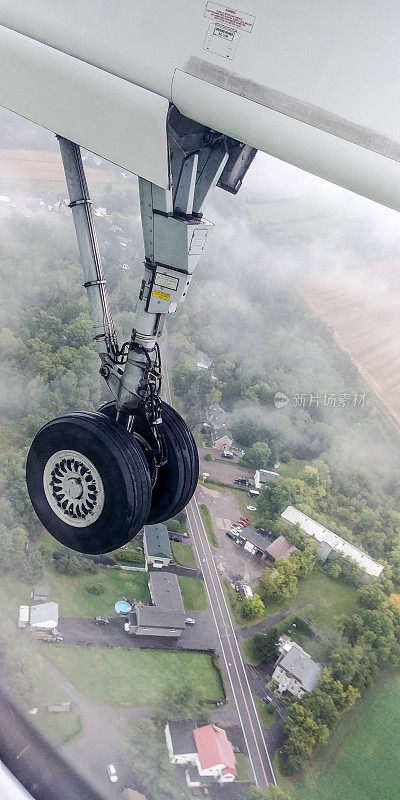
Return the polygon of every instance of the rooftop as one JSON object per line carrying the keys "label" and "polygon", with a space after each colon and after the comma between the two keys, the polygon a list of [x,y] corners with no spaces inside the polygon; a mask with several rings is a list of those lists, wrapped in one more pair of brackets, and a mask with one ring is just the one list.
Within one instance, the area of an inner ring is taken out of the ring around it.
{"label": "rooftop", "polygon": [[142,627],[170,629],[184,630],[185,626],[185,612],[174,611],[153,606],[147,605],[137,604],[134,612],[138,626]]}
{"label": "rooftop", "polygon": [[264,552],[266,553],[272,541],[272,537],[268,535],[264,535],[248,527],[246,527],[240,532],[239,536],[252,544]]}
{"label": "rooftop", "polygon": [[305,651],[297,644],[293,642],[291,647],[288,652],[284,652],[277,661],[277,666],[281,667],[299,681],[302,685],[308,691],[315,689],[318,685],[320,675],[323,669],[322,665],[312,660],[309,654]]}
{"label": "rooftop", "polygon": [[276,560],[283,558],[285,559],[289,557],[297,548],[293,545],[283,536],[279,536],[276,540],[272,542],[267,549],[267,553]]}
{"label": "rooftop", "polygon": [[152,525],[144,525],[144,539],[148,556],[155,557],[168,558],[172,559],[172,551],[167,528],[163,523]]}
{"label": "rooftop", "polygon": [[368,555],[364,553],[357,547],[349,543],[333,532],[292,506],[288,506],[281,514],[282,518],[293,524],[298,523],[303,531],[314,538],[317,542],[325,542],[331,546],[332,550],[340,552],[349,559],[353,561],[369,575],[374,577],[378,577],[384,569],[384,566],[375,561]]}
{"label": "rooftop", "polygon": [[210,724],[195,729],[193,733],[200,762],[202,769],[207,769],[221,764],[229,768],[229,772],[236,776],[236,761],[232,745],[228,739],[225,731],[214,724]]}
{"label": "rooftop", "polygon": [[192,753],[196,753],[196,745],[193,732],[197,725],[195,720],[190,719],[185,721],[173,722],[168,722],[174,755],[180,755]]}
{"label": "rooftop", "polygon": [[49,602],[31,606],[30,611],[30,622],[31,626],[45,626],[46,623],[49,623],[51,627],[56,627],[58,622],[58,604],[54,602]]}
{"label": "rooftop", "polygon": [[185,612],[178,580],[176,574],[165,572],[149,572],[149,588],[153,604],[161,609],[183,613]]}

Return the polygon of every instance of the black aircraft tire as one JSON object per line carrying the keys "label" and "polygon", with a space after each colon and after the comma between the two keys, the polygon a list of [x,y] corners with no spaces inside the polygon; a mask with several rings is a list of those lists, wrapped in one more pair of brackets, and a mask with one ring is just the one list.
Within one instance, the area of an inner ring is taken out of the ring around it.
{"label": "black aircraft tire", "polygon": [[39,431],[32,444],[27,458],[26,477],[29,495],[35,511],[45,528],[59,541],[68,547],[83,553],[96,554],[112,551],[131,540],[139,531],[148,517],[151,499],[151,486],[148,468],[140,447],[132,437],[99,413],[75,412],[52,420]]}
{"label": "black aircraft tire", "polygon": [[[147,522],[151,524],[165,521],[175,516],[187,505],[194,493],[197,484],[199,472],[199,464],[197,448],[193,435],[183,419],[170,405],[161,401],[161,411],[163,422],[163,429],[167,450],[168,461],[163,467],[159,468],[157,478],[153,489],[151,506]],[[98,410],[114,420],[116,415],[116,406],[114,402],[109,402]],[[136,432],[145,437],[145,431],[139,428]]]}

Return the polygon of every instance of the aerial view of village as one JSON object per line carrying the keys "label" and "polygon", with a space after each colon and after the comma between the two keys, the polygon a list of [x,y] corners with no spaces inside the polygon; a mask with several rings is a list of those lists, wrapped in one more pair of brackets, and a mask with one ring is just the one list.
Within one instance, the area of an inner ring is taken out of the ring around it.
{"label": "aerial view of village", "polygon": [[[325,195],[316,182],[291,191],[285,166],[255,160],[247,190],[236,199],[221,193],[209,213],[220,227],[212,253],[201,262],[185,306],[168,320],[162,347],[163,397],[183,415],[195,436],[200,458],[199,488],[184,510],[164,523],[146,524],[135,539],[111,553],[89,556],[67,549],[49,535],[32,510],[25,484],[25,463],[31,440],[49,418],[77,409],[97,410],[109,397],[99,378],[91,324],[57,144],[49,133],[4,110],[0,110],[0,527],[0,681],[36,731],[106,800],[269,800],[398,800],[398,746],[400,686],[400,429],[398,419],[398,356],[392,371],[388,327],[399,305],[399,285],[391,294],[387,282],[399,243],[390,212],[377,212],[376,225],[369,201],[343,203],[350,194],[334,187]],[[86,151],[84,158],[116,326],[126,337],[139,288],[143,258],[136,177]],[[345,270],[363,298],[356,303],[342,287]],[[354,317],[343,312],[354,302]]]}

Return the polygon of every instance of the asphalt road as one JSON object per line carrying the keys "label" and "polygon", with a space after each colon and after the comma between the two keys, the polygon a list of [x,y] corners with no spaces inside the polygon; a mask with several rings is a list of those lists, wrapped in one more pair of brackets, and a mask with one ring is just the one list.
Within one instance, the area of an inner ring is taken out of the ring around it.
{"label": "asphalt road", "polygon": [[195,498],[193,499],[187,507],[189,524],[196,553],[200,562],[218,636],[219,647],[240,721],[242,726],[255,783],[263,789],[270,784],[276,784],[275,776],[255,707],[245,668],[233,625],[231,621],[218,572]]}
{"label": "asphalt road", "polygon": [[[218,638],[219,647],[223,662],[224,670],[228,677],[231,691],[242,727],[255,784],[264,789],[271,784],[276,785],[277,783],[272,765],[256,710],[240,649],[224,595],[221,582],[211,548],[201,517],[195,495],[186,508],[193,543],[198,563],[201,567]],[[171,405],[171,396],[167,361],[164,348],[163,357],[165,398]]]}

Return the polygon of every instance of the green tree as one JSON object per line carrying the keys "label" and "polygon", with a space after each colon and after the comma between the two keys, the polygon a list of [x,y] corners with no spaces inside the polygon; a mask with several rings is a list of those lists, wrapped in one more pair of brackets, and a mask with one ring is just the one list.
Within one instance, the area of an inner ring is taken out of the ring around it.
{"label": "green tree", "polygon": [[279,516],[286,507],[293,503],[293,495],[291,489],[287,486],[286,482],[280,479],[273,482],[268,482],[261,491],[257,504],[258,511],[262,517],[270,517],[274,518]]}
{"label": "green tree", "polygon": [[253,638],[253,650],[256,657],[260,662],[268,661],[275,657],[277,653],[279,634],[276,628],[272,628],[271,630],[265,633],[257,633]]}
{"label": "green tree", "polygon": [[255,469],[267,469],[271,464],[272,451],[268,445],[264,442],[255,442],[248,450],[243,460],[251,467]]}
{"label": "green tree", "polygon": [[178,684],[172,681],[169,689],[165,692],[162,700],[159,704],[157,710],[157,718],[163,721],[175,721],[186,720],[192,718],[196,720],[206,720],[208,716],[208,712],[204,705],[204,696],[197,686],[188,681],[184,681]]}
{"label": "green tree", "polygon": [[135,772],[146,790],[153,798],[171,798],[178,800],[181,796],[181,790],[176,780],[175,771],[169,760],[164,737],[161,732],[150,719],[144,719],[139,721],[127,731],[124,743],[124,759],[127,767]]}
{"label": "green tree", "polygon": [[299,550],[290,556],[290,560],[295,566],[296,574],[298,578],[303,578],[310,574],[316,566],[318,559],[318,544],[314,539],[308,538],[305,543],[303,550]]}
{"label": "green tree", "polygon": [[31,548],[26,557],[20,564],[18,572],[20,579],[27,584],[33,584],[37,582],[42,578],[44,566],[44,559],[38,548]]}
{"label": "green tree", "polygon": [[25,550],[28,539],[28,535],[25,529],[20,527],[16,527],[9,529],[0,523],[0,571],[3,572],[15,569],[18,564],[25,558]]}
{"label": "green tree", "polygon": [[262,599],[265,603],[279,601],[288,599],[295,593],[297,586],[296,568],[290,559],[279,559],[276,563],[275,568],[266,570],[260,582],[260,591]]}
{"label": "green tree", "polygon": [[243,615],[246,619],[250,620],[254,619],[262,614],[265,610],[265,606],[259,594],[255,593],[252,597],[244,598],[242,605]]}
{"label": "green tree", "polygon": [[308,693],[303,697],[303,705],[310,713],[318,725],[325,725],[330,729],[332,729],[339,716],[339,713],[331,696],[319,688],[318,688]]}

